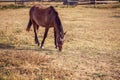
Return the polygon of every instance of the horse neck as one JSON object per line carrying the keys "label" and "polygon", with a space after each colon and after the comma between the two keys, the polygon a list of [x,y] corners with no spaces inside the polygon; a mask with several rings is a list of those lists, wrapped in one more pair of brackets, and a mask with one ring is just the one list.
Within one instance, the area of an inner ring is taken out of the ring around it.
{"label": "horse neck", "polygon": [[62,26],[59,16],[56,17],[56,21],[58,33],[59,37],[61,34],[64,35],[63,27]]}

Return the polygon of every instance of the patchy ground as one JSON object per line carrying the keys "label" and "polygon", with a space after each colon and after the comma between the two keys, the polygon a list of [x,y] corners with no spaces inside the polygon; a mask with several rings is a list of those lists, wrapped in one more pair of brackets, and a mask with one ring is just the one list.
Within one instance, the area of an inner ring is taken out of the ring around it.
{"label": "patchy ground", "polygon": [[[29,33],[25,31],[26,26],[28,22],[29,16],[28,17],[29,8],[21,9],[14,9],[0,10],[0,65],[0,79],[15,80],[25,80],[29,79],[34,80],[34,79],[39,80],[90,80],[119,80],[120,76],[120,35],[120,8],[93,8],[89,8],[89,6],[78,6],[74,8],[71,7],[67,8],[64,6],[58,7],[60,6],[56,6],[56,9],[59,13],[65,31],[67,31],[65,44],[62,52],[59,52],[54,48],[53,29],[51,29],[46,40],[45,45],[45,49],[38,49],[40,48],[36,46],[34,42],[34,39],[33,28]],[[44,28],[40,28],[38,33],[39,35],[39,39],[41,42],[44,30]],[[44,64],[47,66],[46,71],[41,72],[42,69]],[[13,74],[15,71],[16,75],[14,76]],[[11,71],[6,71],[6,70],[10,70]],[[40,74],[44,74],[45,75],[40,75]]]}

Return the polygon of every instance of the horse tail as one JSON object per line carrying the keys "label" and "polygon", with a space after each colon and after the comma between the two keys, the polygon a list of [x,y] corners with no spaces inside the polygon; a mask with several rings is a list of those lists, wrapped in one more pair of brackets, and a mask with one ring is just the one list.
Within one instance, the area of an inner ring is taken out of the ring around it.
{"label": "horse tail", "polygon": [[30,31],[31,25],[32,27],[32,22],[30,18],[27,26],[26,31]]}

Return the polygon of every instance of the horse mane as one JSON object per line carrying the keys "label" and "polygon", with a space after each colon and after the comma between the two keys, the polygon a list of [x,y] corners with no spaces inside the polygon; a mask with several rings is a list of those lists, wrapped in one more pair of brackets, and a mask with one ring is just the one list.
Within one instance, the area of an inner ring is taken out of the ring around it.
{"label": "horse mane", "polygon": [[61,21],[58,15],[57,15],[55,19],[55,21],[56,21],[59,32],[59,33],[62,39],[64,37],[64,33]]}
{"label": "horse mane", "polygon": [[53,6],[48,7],[50,8],[49,14],[54,14],[55,16],[55,21],[57,25],[59,32],[62,33],[64,32],[63,29],[61,21],[59,17],[58,13]]}
{"label": "horse mane", "polygon": [[57,16],[58,14],[58,13],[53,6],[48,7],[50,8],[50,12],[48,13],[54,12]]}

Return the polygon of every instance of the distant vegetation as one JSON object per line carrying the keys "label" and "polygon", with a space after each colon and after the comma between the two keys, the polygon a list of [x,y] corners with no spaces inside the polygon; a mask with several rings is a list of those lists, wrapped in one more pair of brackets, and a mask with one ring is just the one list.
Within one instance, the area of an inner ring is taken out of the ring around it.
{"label": "distant vegetation", "polygon": [[[13,4],[9,4],[7,5],[0,5],[0,10],[13,9],[17,9],[26,8],[30,8],[32,6],[28,5],[19,5]],[[116,8],[120,8],[120,3],[116,3],[112,4],[96,4],[96,8],[101,9],[105,9]],[[94,8],[94,4],[92,5],[82,5],[80,6],[85,6],[87,8]],[[56,7],[65,8],[67,6],[61,5],[52,5]],[[44,3],[44,5],[50,5],[48,3]],[[72,6],[69,6],[70,9]],[[73,8],[74,8],[74,7],[73,6]]]}
{"label": "distant vegetation", "polygon": [[16,9],[25,8],[29,8],[29,6],[21,5],[17,6],[19,5],[12,4],[8,4],[10,5],[5,5],[1,6],[0,4],[0,8],[1,10],[10,9]]}

